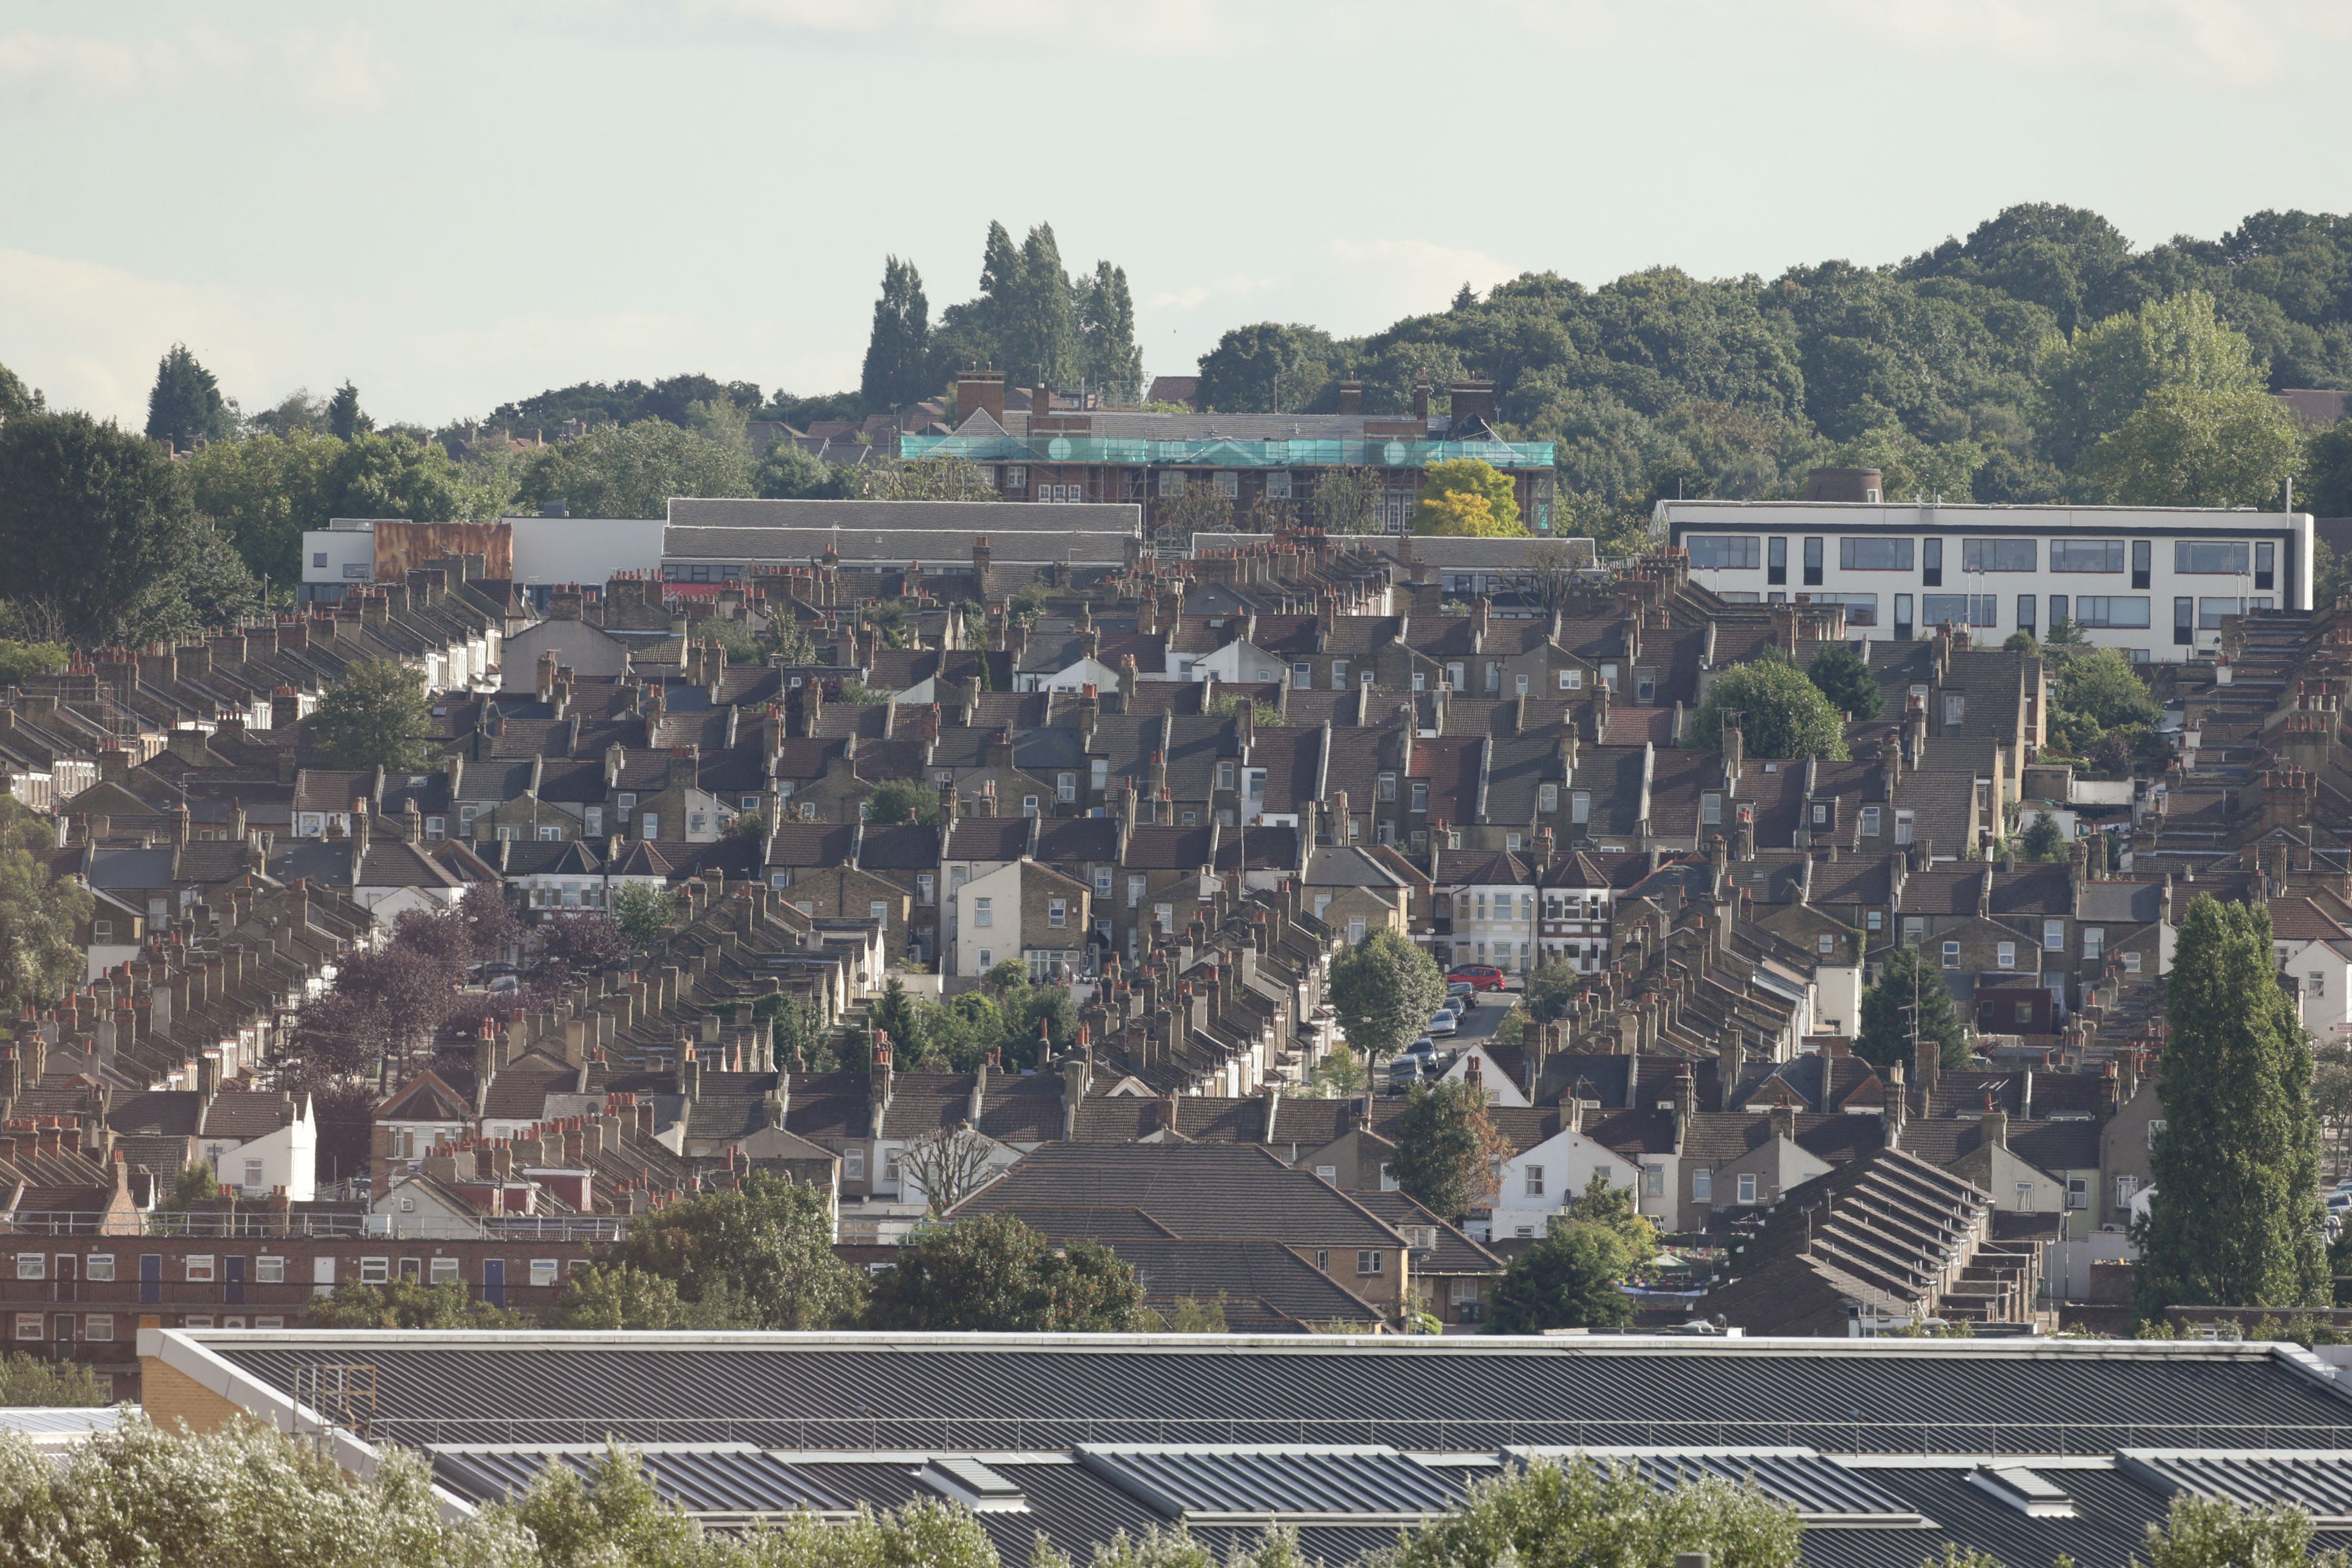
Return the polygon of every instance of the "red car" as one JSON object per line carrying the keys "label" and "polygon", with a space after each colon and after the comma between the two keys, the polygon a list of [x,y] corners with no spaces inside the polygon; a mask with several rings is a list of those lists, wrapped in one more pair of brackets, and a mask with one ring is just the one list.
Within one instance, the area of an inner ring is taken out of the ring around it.
{"label": "red car", "polygon": [[1448,981],[1467,983],[1481,991],[1503,991],[1506,986],[1506,978],[1502,971],[1495,967],[1480,965],[1465,965],[1454,968],[1444,976]]}

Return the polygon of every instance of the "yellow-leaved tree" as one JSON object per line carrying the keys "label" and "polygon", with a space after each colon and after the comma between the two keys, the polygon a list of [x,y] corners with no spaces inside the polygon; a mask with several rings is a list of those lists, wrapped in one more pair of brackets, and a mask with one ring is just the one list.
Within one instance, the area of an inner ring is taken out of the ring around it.
{"label": "yellow-leaved tree", "polygon": [[1521,521],[1511,479],[1481,458],[1456,458],[1430,464],[1417,496],[1414,516],[1414,532],[1425,535],[1465,537],[1525,537],[1527,532]]}

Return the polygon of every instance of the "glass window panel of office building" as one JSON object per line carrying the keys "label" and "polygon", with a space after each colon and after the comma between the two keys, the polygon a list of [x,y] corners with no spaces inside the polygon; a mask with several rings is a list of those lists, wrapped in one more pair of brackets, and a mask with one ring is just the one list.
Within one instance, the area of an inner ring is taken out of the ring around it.
{"label": "glass window panel of office building", "polygon": [[2032,573],[2038,569],[2038,541],[2028,538],[1969,538],[1963,540],[1962,563],[1964,573]]}

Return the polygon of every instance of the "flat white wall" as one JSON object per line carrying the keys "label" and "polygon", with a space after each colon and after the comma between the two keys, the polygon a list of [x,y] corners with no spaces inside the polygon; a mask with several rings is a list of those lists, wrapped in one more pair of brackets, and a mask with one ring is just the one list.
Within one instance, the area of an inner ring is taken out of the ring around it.
{"label": "flat white wall", "polygon": [[619,571],[654,571],[660,565],[665,520],[528,517],[508,517],[513,543],[515,581],[526,585],[568,583],[600,585]]}
{"label": "flat white wall", "polygon": [[[1693,568],[1693,581],[1742,600],[1858,595],[1875,597],[1871,624],[1850,612],[1850,635],[1872,640],[1894,640],[1907,600],[1910,636],[1924,636],[1944,617],[1928,614],[1927,595],[1992,602],[1962,607],[1979,643],[1997,643],[2021,627],[2021,596],[2033,600],[2032,630],[2045,634],[2053,621],[2053,595],[2066,597],[2069,618],[2084,622],[2084,598],[2119,600],[2146,609],[2146,627],[2084,626],[2089,641],[2156,662],[2179,661],[2219,647],[2218,613],[2225,606],[2308,608],[2313,559],[2310,516],[2211,509],[2086,508],[1665,501],[1659,504],[1655,528],[1679,545],[1696,536],[1755,539],[1755,566]],[[2032,541],[2033,571],[1969,571],[1966,569],[1968,539]],[[2244,574],[2179,571],[2177,545],[2202,542],[2243,543],[2249,566]],[[2120,571],[2053,571],[2053,542],[2120,542]],[[1846,541],[1889,542],[1910,542],[1910,566],[1874,569],[1844,565]],[[2177,600],[2190,600],[2195,630],[2187,644],[2176,639]],[[1808,582],[1805,562],[1808,541],[1820,542],[1820,581]],[[1940,583],[1928,582],[1929,541],[1941,543]],[[2134,546],[2147,543],[2149,565],[2144,584],[2134,568]],[[2263,544],[2271,546],[2273,565],[2266,586],[2257,569]],[[1784,541],[1784,566],[1776,573],[1770,554],[1774,539]]]}
{"label": "flat white wall", "polygon": [[374,557],[374,536],[372,530],[331,529],[306,531],[303,535],[303,561],[302,582],[309,584],[341,584],[372,581]]}

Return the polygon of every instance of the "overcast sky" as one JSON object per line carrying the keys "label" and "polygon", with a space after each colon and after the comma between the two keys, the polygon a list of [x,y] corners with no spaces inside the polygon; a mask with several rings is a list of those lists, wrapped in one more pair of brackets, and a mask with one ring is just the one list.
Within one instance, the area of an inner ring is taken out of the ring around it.
{"label": "overcast sky", "polygon": [[2352,164],[2329,108],[2352,67],[2352,8],[2336,0],[1495,0],[1449,5],[1365,0],[567,0],[566,4],[89,5],[0,2],[0,360],[61,404],[138,422],[159,353],[183,338],[248,410],[351,377],[377,417],[435,424],[563,383],[698,371],[807,394],[854,385],[885,253],[916,260],[935,310],[973,291],[985,224],[1053,222],[1073,270],[1109,257],[1129,271],[1149,374],[1185,374],[1227,326],[1272,317],[1360,333],[1528,269],[1593,282],[1660,262],[1710,275],[1771,272],[1798,260],[1896,261],[2023,199],[2091,205],[2144,246],[2181,231],[2210,236],[2263,207],[2352,210]]}

